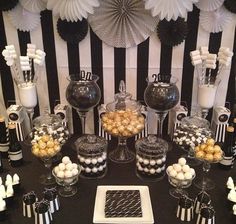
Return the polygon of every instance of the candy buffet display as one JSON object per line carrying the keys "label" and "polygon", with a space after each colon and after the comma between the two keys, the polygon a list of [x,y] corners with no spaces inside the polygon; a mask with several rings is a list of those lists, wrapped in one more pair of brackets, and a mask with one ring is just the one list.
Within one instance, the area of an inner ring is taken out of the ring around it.
{"label": "candy buffet display", "polygon": [[60,184],[58,185],[62,186],[58,191],[61,196],[65,197],[69,197],[75,195],[77,192],[77,188],[76,186],[72,186],[74,185],[78,182],[78,178],[80,174],[81,170],[80,165],[79,167],[76,163],[72,163],[69,157],[66,156],[62,158],[62,162],[57,166],[53,169],[52,173],[56,180],[57,184]]}
{"label": "candy buffet display", "polygon": [[158,138],[154,135],[149,135],[148,137],[142,138],[137,140],[135,144],[136,152],[136,174],[141,180],[148,181],[157,181],[163,178],[165,174],[166,162],[166,154],[168,149],[168,145],[166,141],[162,139]]}
{"label": "candy buffet display", "polygon": [[178,198],[182,195],[187,195],[187,192],[182,189],[183,188],[187,188],[191,186],[192,182],[196,175],[195,170],[188,165],[186,163],[186,159],[184,158],[179,158],[178,161],[179,162],[169,166],[168,165],[166,172],[168,176],[169,183],[175,187],[177,188],[173,189],[170,189],[169,194],[170,192],[170,195],[176,198]]}
{"label": "candy buffet display", "polygon": [[125,163],[130,162],[135,159],[134,153],[129,150],[127,146],[127,139],[140,133],[144,128],[144,124],[145,120],[141,112],[141,105],[136,101],[132,99],[132,95],[126,91],[126,87],[124,81],[122,80],[119,86],[119,93],[115,94],[115,101],[107,104],[106,109],[106,113],[102,117],[102,128],[110,134],[118,138],[118,145],[115,150],[112,151],[109,156],[112,161],[119,163]]}
{"label": "candy buffet display", "polygon": [[153,82],[148,79],[147,78],[148,84],[148,85],[144,93],[144,100],[147,106],[153,110],[157,114],[158,122],[158,137],[162,137],[162,134],[163,122],[169,110],[175,107],[179,101],[179,91],[176,85],[178,79],[170,75],[166,75],[158,74],[160,75],[153,74],[152,78],[154,78]]}
{"label": "candy buffet display", "polygon": [[81,168],[81,177],[86,178],[100,178],[104,177],[107,171],[107,148],[108,144],[107,140],[101,137],[94,135],[84,135],[76,140],[75,144],[77,152],[78,162]]}
{"label": "candy buffet display", "polygon": [[99,77],[95,75],[90,72],[84,73],[86,72],[82,70],[79,74],[70,75],[68,79],[69,81],[69,85],[67,86],[66,93],[66,98],[68,102],[78,113],[80,117],[81,121],[82,129],[82,133],[85,134],[85,124],[87,112],[96,106],[99,102],[101,98],[101,91],[97,83]]}
{"label": "candy buffet display", "polygon": [[37,92],[36,88],[37,78],[37,74],[39,67],[43,65],[45,59],[46,53],[40,49],[36,49],[36,45],[32,44],[27,44],[27,56],[18,56],[15,49],[15,45],[10,45],[6,46],[2,53],[7,64],[11,69],[13,73],[13,78],[18,88],[19,98],[21,103],[26,109],[32,127],[32,121],[34,110],[34,108],[37,104]]}

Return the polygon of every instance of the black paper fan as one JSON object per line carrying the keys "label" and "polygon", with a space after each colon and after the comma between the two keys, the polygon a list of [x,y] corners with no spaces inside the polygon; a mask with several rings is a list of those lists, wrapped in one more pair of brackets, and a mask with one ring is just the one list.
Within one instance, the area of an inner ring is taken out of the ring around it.
{"label": "black paper fan", "polygon": [[225,0],[224,5],[230,12],[235,13],[236,13],[236,1],[234,0]]}
{"label": "black paper fan", "polygon": [[12,9],[18,4],[19,0],[0,0],[0,11],[7,11]]}
{"label": "black paper fan", "polygon": [[87,34],[88,30],[88,23],[86,19],[84,19],[81,21],[74,22],[70,22],[66,20],[63,20],[59,18],[57,22],[57,29],[59,34],[62,39],[69,43],[71,43],[76,44],[83,40]]}
{"label": "black paper fan", "polygon": [[160,21],[157,27],[157,34],[161,42],[162,43],[169,46],[176,46],[182,43],[186,37],[188,32],[188,29],[187,24],[184,20],[184,19],[179,17],[176,21],[172,20],[169,21],[169,22],[165,19]]}

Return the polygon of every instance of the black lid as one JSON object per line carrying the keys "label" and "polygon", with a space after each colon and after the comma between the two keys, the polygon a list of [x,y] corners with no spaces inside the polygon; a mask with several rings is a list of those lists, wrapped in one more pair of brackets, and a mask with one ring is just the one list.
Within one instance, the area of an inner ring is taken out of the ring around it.
{"label": "black lid", "polygon": [[192,207],[193,205],[193,200],[188,197],[185,195],[184,195],[180,197],[179,202],[179,206],[183,208],[186,208],[187,209]]}
{"label": "black lid", "polygon": [[38,213],[42,214],[48,212],[49,210],[49,202],[46,200],[44,199],[40,201],[35,203],[35,212]]}
{"label": "black lid", "polygon": [[33,204],[35,203],[37,198],[36,199],[36,195],[34,191],[32,191],[23,195],[23,199],[24,203],[28,205]]}
{"label": "black lid", "polygon": [[205,191],[201,191],[197,196],[197,200],[201,203],[208,204],[210,204],[211,200],[210,195],[206,192]]}
{"label": "black lid", "polygon": [[56,187],[51,187],[53,188],[44,188],[43,194],[44,198],[45,199],[51,201],[53,200],[58,196]]}
{"label": "black lid", "polygon": [[207,219],[212,219],[214,216],[215,215],[215,211],[212,206],[202,206],[202,207],[200,211],[201,216]]}

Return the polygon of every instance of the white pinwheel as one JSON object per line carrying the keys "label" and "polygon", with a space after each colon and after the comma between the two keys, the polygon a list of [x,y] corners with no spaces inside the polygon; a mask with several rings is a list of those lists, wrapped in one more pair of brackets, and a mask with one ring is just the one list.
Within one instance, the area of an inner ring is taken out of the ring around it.
{"label": "white pinwheel", "polygon": [[42,0],[20,0],[21,5],[26,9],[31,12],[36,13],[38,13],[45,9],[46,9],[46,3]]}
{"label": "white pinwheel", "polygon": [[224,2],[224,0],[199,0],[199,2],[195,4],[200,10],[205,11],[213,11],[221,7]]}

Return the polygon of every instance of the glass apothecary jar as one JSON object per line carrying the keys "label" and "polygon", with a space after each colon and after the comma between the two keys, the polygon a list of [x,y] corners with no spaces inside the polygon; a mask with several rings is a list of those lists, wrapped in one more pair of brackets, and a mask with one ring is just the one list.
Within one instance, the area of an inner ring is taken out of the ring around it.
{"label": "glass apothecary jar", "polygon": [[160,180],[164,177],[165,173],[166,163],[166,155],[168,148],[168,143],[164,140],[160,138],[158,138],[154,135],[149,135],[148,137],[142,138],[137,140],[135,144],[136,152],[136,174],[141,180],[148,181],[156,181]]}
{"label": "glass apothecary jar", "polygon": [[81,177],[93,179],[94,178],[100,178],[104,177],[107,171],[107,147],[108,145],[107,140],[101,137],[95,135],[87,134],[86,134],[76,140],[75,145],[77,151],[78,161],[78,162],[81,167]]}

